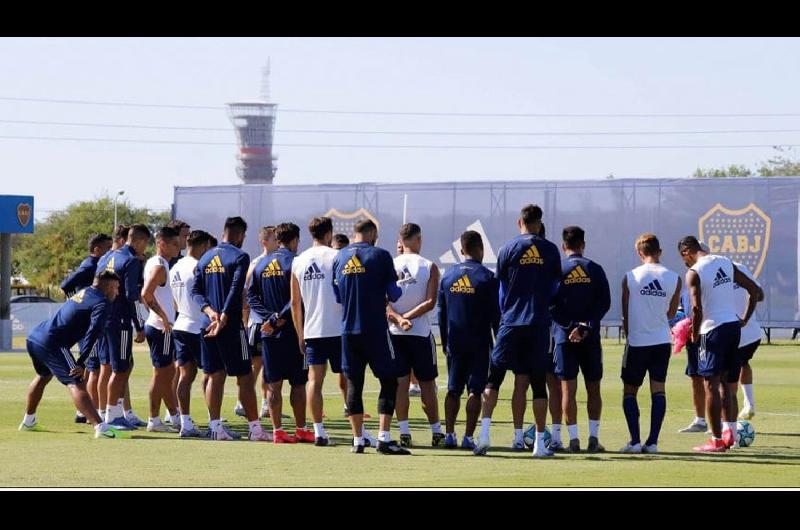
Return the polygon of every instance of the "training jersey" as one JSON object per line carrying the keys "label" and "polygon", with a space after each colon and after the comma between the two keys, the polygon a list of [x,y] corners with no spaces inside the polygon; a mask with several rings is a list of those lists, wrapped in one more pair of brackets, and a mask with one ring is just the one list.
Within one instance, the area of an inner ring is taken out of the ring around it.
{"label": "training jersey", "polygon": [[[175,320],[175,311],[172,291],[169,279],[169,262],[164,258],[158,255],[154,255],[146,261],[144,268],[144,276],[147,280],[159,265],[165,269],[165,282],[155,288],[154,295],[156,300],[166,314],[171,325]],[[164,327],[162,320],[155,311],[150,309],[145,324],[163,331]]]}
{"label": "training jersey", "polygon": [[443,275],[438,291],[439,322],[441,339],[443,349],[451,354],[455,352],[490,349],[493,343],[492,332],[497,332],[500,319],[500,310],[498,301],[499,284],[493,273],[479,262],[468,258],[463,263],[449,267]]}
{"label": "training jersey", "polygon": [[628,334],[627,341],[630,346],[638,347],[665,344],[669,344],[671,340],[670,327],[667,314],[669,310],[670,303],[676,291],[679,279],[678,274],[657,263],[645,263],[626,273],[626,281],[629,293],[628,304]]}
{"label": "training jersey", "polygon": [[[249,256],[239,248],[227,242],[223,242],[205,253],[198,262],[195,272],[195,281],[191,291],[193,300],[202,309],[209,306],[218,313],[226,313],[230,324],[242,322],[243,291],[246,275],[249,264]],[[204,316],[203,322],[208,318]]]}
{"label": "training jersey", "polygon": [[303,334],[305,339],[310,339],[341,336],[342,306],[337,302],[331,281],[333,276],[333,265],[338,251],[326,246],[318,245],[308,249],[293,259],[292,272],[298,282],[300,290],[304,312]]}
{"label": "training jersey", "polygon": [[709,254],[699,258],[691,269],[697,273],[700,279],[701,298],[703,318],[700,328],[700,333],[705,334],[725,323],[739,321],[736,312],[737,306],[734,294],[733,283],[733,264],[731,260],[722,256]]}
{"label": "training jersey", "polygon": [[[263,322],[262,318],[256,312],[251,310],[248,314],[248,318],[247,325],[248,328],[256,324],[262,324]],[[267,254],[261,254],[252,260],[249,268],[255,269],[255,267]],[[251,272],[250,279],[246,279],[246,283],[244,288],[246,293],[252,283],[253,274]]]}
{"label": "training jersey", "polygon": [[143,274],[142,269],[142,263],[131,246],[126,244],[118,249],[107,253],[98,260],[97,271],[110,271],[116,273],[120,279],[119,293],[112,304],[111,316],[108,323],[129,329],[133,321],[138,328],[139,320],[136,311],[135,302],[139,300],[141,288],[140,282]]}
{"label": "training jersey", "polygon": [[334,276],[332,280],[336,299],[342,306],[342,324],[341,331],[342,335],[376,333],[386,333],[388,329],[386,314],[386,297],[391,302],[396,302],[402,292],[397,285],[397,276],[392,258],[388,251],[364,242],[356,242],[338,251],[333,264]]}
{"label": "training jersey", "polygon": [[203,314],[198,305],[193,299],[191,294],[195,279],[195,271],[199,260],[189,255],[178,260],[170,269],[169,274],[170,286],[173,298],[177,307],[178,314],[173,327],[176,330],[194,334],[201,334],[201,323]]}
{"label": "training jersey", "polygon": [[501,323],[506,326],[524,326],[549,321],[549,306],[561,273],[559,251],[553,243],[534,234],[524,234],[516,237],[505,244],[498,253],[497,275],[500,285],[500,298],[499,302],[502,314]]}
{"label": "training jersey", "polygon": [[94,347],[96,341],[104,331],[106,322],[110,315],[112,305],[99,289],[91,286],[80,291],[68,299],[59,309],[53,317],[38,324],[28,336],[28,340],[49,348],[58,349],[70,349],[75,343],[80,343],[80,354],[76,364],[81,364],[89,355]]}
{"label": "training jersey", "polygon": [[[741,328],[740,348],[761,339],[762,331],[758,320],[754,311],[751,317],[745,326]],[[747,290],[740,286],[734,281],[734,293],[736,304],[736,311],[739,318],[743,319],[747,312],[749,297]],[[760,285],[746,266],[737,262],[733,262],[737,269],[760,287]]]}
{"label": "training jersey", "polygon": [[[401,315],[418,306],[427,298],[427,290],[433,264],[431,261],[417,254],[402,254],[394,258],[394,266],[398,279],[397,284],[401,290],[401,294],[397,301],[392,304],[393,309]],[[406,331],[394,323],[389,323],[389,331],[395,335],[406,335],[428,337],[431,332],[430,311],[411,320],[412,328]]]}
{"label": "training jersey", "polygon": [[251,283],[247,290],[247,297],[251,312],[256,312],[263,321],[269,320],[273,324],[280,317],[288,322],[271,336],[277,337],[293,333],[294,329],[291,312],[290,293],[290,277],[295,254],[285,247],[280,247],[260,260],[253,270]]}
{"label": "training jersey", "polygon": [[96,271],[98,262],[100,258],[95,256],[90,255],[81,262],[78,268],[65,278],[59,286],[67,297],[71,296],[81,289],[92,285]]}
{"label": "training jersey", "polygon": [[552,311],[552,318],[557,325],[553,327],[555,344],[567,343],[569,335],[579,322],[588,324],[590,336],[599,338],[600,321],[610,308],[610,289],[604,270],[600,265],[578,254],[573,254],[560,261],[561,276],[553,302]]}

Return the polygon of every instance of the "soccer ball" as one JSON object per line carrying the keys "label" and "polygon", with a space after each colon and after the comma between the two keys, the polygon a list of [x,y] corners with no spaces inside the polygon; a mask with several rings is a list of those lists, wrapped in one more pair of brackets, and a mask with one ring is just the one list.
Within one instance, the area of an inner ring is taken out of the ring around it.
{"label": "soccer ball", "polygon": [[755,437],[755,431],[753,427],[749,422],[744,420],[737,421],[737,429],[736,434],[739,446],[742,447],[746,447],[752,445],[754,441]]}
{"label": "soccer ball", "polygon": [[[533,449],[536,437],[536,428],[535,424],[528,427],[524,432],[523,436],[523,440],[525,444],[528,449]],[[546,426],[543,436],[543,440],[545,448],[549,448],[551,441],[552,437],[549,430]]]}

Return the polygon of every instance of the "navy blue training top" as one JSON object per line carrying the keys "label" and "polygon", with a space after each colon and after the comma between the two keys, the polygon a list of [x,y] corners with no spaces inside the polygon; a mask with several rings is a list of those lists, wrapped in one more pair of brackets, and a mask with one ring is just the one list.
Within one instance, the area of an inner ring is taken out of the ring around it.
{"label": "navy blue training top", "polygon": [[467,351],[478,349],[487,350],[492,347],[492,331],[497,332],[500,318],[499,300],[499,284],[493,273],[487,268],[473,259],[467,259],[464,263],[449,267],[442,277],[438,292],[439,324],[443,349],[449,353]]}
{"label": "navy blue training top", "polygon": [[195,272],[195,282],[192,289],[192,299],[202,309],[209,306],[218,313],[224,313],[228,316],[229,322],[240,322],[242,318],[243,293],[247,270],[250,262],[249,255],[237,247],[227,242],[223,242],[206,252],[199,260]]}
{"label": "navy blue training top", "polygon": [[402,292],[396,283],[398,279],[392,258],[388,251],[363,242],[356,242],[340,250],[334,260],[333,269],[333,286],[337,301],[343,306],[342,334],[360,334],[376,332],[388,332],[388,325],[386,317],[386,298],[393,302],[398,300]]}
{"label": "navy blue training top", "polygon": [[497,267],[497,277],[500,283],[500,292],[501,324],[508,326],[523,326],[549,321],[549,307],[561,273],[559,250],[553,243],[534,234],[522,234],[507,242],[499,251]]}
{"label": "navy blue training top", "polygon": [[28,336],[28,340],[49,348],[70,348],[80,341],[80,355],[76,363],[82,364],[91,352],[97,339],[103,333],[107,320],[112,312],[112,304],[99,289],[89,286],[68,299],[59,309],[53,317],[42,322],[34,328]]}
{"label": "navy blue training top", "polygon": [[294,331],[291,312],[291,278],[292,264],[296,254],[284,247],[280,247],[257,262],[253,272],[252,280],[247,293],[248,303],[252,311],[258,314],[263,321],[271,320],[273,324],[277,318],[287,319],[287,323],[278,330],[273,336],[281,336],[285,333],[290,334]]}
{"label": "navy blue training top", "polygon": [[84,288],[92,285],[98,264],[100,258],[90,255],[81,262],[78,268],[66,277],[59,286],[67,297],[71,296],[80,290]]}
{"label": "navy blue training top", "polygon": [[138,324],[138,318],[135,307],[135,302],[139,300],[141,288],[140,281],[143,274],[143,266],[141,260],[137,257],[133,248],[126,244],[118,249],[107,253],[100,258],[97,264],[97,271],[107,270],[116,273],[120,279],[119,293],[112,304],[112,311],[108,323],[129,328],[134,318]]}
{"label": "navy blue training top", "polygon": [[561,261],[561,280],[553,303],[552,312],[553,319],[556,324],[554,328],[554,338],[557,344],[561,344],[568,341],[569,333],[576,327],[578,322],[584,322],[588,324],[591,336],[599,337],[600,321],[610,308],[610,289],[604,270],[600,265],[578,254],[572,254]]}

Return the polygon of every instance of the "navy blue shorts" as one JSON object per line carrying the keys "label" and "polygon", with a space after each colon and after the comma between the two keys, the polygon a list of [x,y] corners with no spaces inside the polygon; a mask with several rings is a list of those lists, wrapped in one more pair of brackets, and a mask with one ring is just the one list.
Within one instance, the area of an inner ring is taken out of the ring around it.
{"label": "navy blue shorts", "polygon": [[465,386],[469,394],[480,395],[485,388],[488,380],[490,349],[455,349],[451,348],[451,353],[447,356],[448,366],[448,391],[462,396]]}
{"label": "navy blue shorts", "polygon": [[490,365],[499,370],[506,370],[511,369],[515,375],[527,375],[537,371],[544,372],[552,370],[552,362],[548,352],[550,338],[549,323],[544,322],[526,326],[509,326],[501,325],[497,334],[494,347],[491,354]]}
{"label": "navy blue shorts", "polygon": [[399,378],[409,375],[412,369],[417,380],[421,382],[433,381],[438,376],[437,355],[435,341],[432,335],[425,337],[410,335],[390,335],[395,355]]}
{"label": "navy blue shorts", "polygon": [[699,376],[698,369],[698,344],[689,342],[687,342],[685,346],[687,354],[687,366],[685,372],[686,376],[694,377]]}
{"label": "navy blue shorts", "polygon": [[593,382],[601,380],[603,375],[603,369],[602,348],[599,336],[591,336],[578,343],[566,342],[555,345],[554,355],[555,367],[554,374],[561,380],[573,380],[577,378],[579,372],[582,373],[586,382]]}
{"label": "navy blue shorts", "polygon": [[287,379],[291,386],[303,385],[307,382],[308,372],[304,362],[304,358],[299,348],[297,337],[293,334],[288,334],[284,337],[274,338],[262,336],[263,381],[267,383],[276,383]]}
{"label": "navy blue shorts", "polygon": [[252,372],[252,363],[247,343],[245,330],[242,322],[229,322],[216,337],[207,337],[204,329],[202,333],[201,360],[204,373],[211,374],[224,369],[229,376],[243,376]]}
{"label": "navy blue shorts", "polygon": [[739,348],[739,357],[742,364],[744,364],[752,359],[757,349],[760,345],[761,340],[760,339],[756,341]]}
{"label": "navy blue shorts", "polygon": [[621,378],[625,384],[639,386],[643,384],[645,375],[648,371],[651,380],[662,383],[666,381],[671,351],[671,343],[637,347],[626,345],[623,355],[622,363]]}
{"label": "navy blue shorts", "polygon": [[307,365],[324,365],[329,362],[332,373],[341,373],[342,357],[342,341],[340,336],[334,337],[314,338],[305,340],[305,360]]}
{"label": "navy blue shorts", "polygon": [[727,372],[728,376],[736,374],[737,380],[741,365],[738,350],[741,328],[738,321],[723,324],[700,336],[700,343],[698,351],[698,374],[704,378],[708,378],[719,375],[723,372]]}
{"label": "navy blue shorts", "polygon": [[364,334],[342,335],[342,371],[349,376],[363,376],[368,364],[375,376],[380,379],[394,378],[398,377],[398,370],[395,353],[387,330],[380,332],[373,332]]}
{"label": "navy blue shorts", "polygon": [[189,363],[194,363],[199,364],[201,359],[201,333],[194,334],[184,331],[172,329],[172,337],[174,344],[175,356],[179,366],[183,366]]}
{"label": "navy blue shorts", "polygon": [[150,351],[150,355],[153,367],[158,368],[163,368],[172,365],[175,360],[175,350],[172,333],[165,333],[161,330],[149,325],[145,325],[144,329],[145,335]]}
{"label": "navy blue shorts", "polygon": [[135,331],[130,328],[113,326],[106,326],[102,347],[97,348],[101,364],[110,364],[113,372],[118,373],[128,372],[134,365],[132,350],[133,339]]}
{"label": "navy blue shorts", "polygon": [[103,338],[102,334],[98,338],[89,356],[86,361],[86,369],[90,372],[94,372],[99,371],[101,366],[99,354],[100,347],[99,343]]}
{"label": "navy blue shorts", "polygon": [[82,381],[82,376],[74,377],[70,376],[69,372],[76,367],[74,359],[67,348],[63,348],[47,347],[30,340],[26,340],[26,347],[33,364],[35,370],[37,374],[43,377],[54,376],[64,385],[77,384]]}

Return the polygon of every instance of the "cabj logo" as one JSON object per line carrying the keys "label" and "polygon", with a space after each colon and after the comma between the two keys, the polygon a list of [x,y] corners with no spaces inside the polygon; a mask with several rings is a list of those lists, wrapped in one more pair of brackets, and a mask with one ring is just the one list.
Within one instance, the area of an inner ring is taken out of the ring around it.
{"label": "cabj logo", "polygon": [[712,253],[722,255],[745,265],[758,277],[762,269],[767,253],[770,236],[771,220],[762,210],[751,202],[747,207],[737,210],[731,210],[718,203],[699,219],[698,228],[699,238],[707,243]]}
{"label": "cabj logo", "polygon": [[26,227],[30,221],[31,213],[31,205],[27,203],[21,203],[17,205],[17,214],[18,220],[21,226]]}
{"label": "cabj logo", "polygon": [[205,268],[205,274],[218,273],[224,273],[225,271],[224,267],[221,262],[219,255],[215,255]]}
{"label": "cabj logo", "polygon": [[348,261],[343,270],[343,274],[355,274],[364,273],[367,271],[355,254]]}
{"label": "cabj logo", "polygon": [[538,265],[542,265],[543,261],[535,245],[531,245],[525,252],[520,260],[520,265],[529,265],[533,264]]}
{"label": "cabj logo", "polygon": [[379,222],[369,211],[364,208],[360,208],[352,212],[343,212],[335,208],[332,208],[323,215],[332,219],[334,233],[343,233],[352,239],[355,233],[354,228],[357,222],[368,219],[373,221],[378,229],[380,228]]}
{"label": "cabj logo", "polygon": [[471,284],[470,280],[465,273],[459,280],[452,284],[449,290],[454,293],[475,294],[476,290]]}

